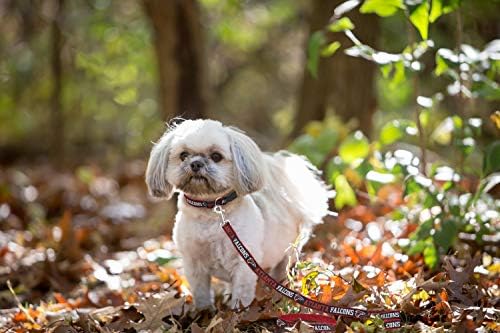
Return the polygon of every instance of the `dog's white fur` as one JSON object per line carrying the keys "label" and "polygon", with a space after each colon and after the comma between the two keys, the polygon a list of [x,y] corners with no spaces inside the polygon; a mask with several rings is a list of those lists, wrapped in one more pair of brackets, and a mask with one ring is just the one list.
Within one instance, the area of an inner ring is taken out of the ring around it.
{"label": "dog's white fur", "polygon": [[[212,307],[213,299],[210,284],[212,276],[230,282],[232,295],[230,307],[248,306],[254,298],[257,278],[240,257],[219,225],[220,217],[210,209],[193,207],[186,203],[182,194],[186,193],[194,199],[213,200],[235,190],[238,198],[224,206],[225,214],[241,239],[263,268],[271,270],[272,274],[284,276],[286,264],[291,253],[290,245],[300,237],[299,248],[307,241],[314,225],[320,223],[328,211],[329,190],[318,177],[318,171],[305,159],[284,151],[272,154],[262,152],[252,139],[236,128],[223,126],[220,122],[210,120],[188,120],[169,128],[159,141],[153,147],[146,171],[146,181],[150,192],[153,196],[170,198],[174,191],[179,191],[178,208],[173,234],[173,238],[183,257],[185,273],[192,291],[196,308]],[[189,164],[200,160],[205,166],[198,172],[205,179],[195,178]],[[217,163],[209,157],[216,151],[224,158]],[[183,151],[189,155],[183,161],[180,157]]]}

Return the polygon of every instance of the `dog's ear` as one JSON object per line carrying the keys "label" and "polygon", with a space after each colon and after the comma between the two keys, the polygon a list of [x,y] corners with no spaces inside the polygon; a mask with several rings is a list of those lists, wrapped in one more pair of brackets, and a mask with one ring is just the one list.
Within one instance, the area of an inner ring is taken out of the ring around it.
{"label": "dog's ear", "polygon": [[264,184],[265,174],[264,161],[262,156],[262,152],[253,140],[242,132],[237,129],[230,127],[225,127],[229,137],[234,169],[235,189],[238,194],[248,194],[260,190]]}
{"label": "dog's ear", "polygon": [[169,129],[154,146],[151,152],[146,171],[146,182],[150,194],[155,197],[165,198],[170,199],[173,193],[173,185],[168,182],[167,177],[168,160],[170,152],[174,129]]}

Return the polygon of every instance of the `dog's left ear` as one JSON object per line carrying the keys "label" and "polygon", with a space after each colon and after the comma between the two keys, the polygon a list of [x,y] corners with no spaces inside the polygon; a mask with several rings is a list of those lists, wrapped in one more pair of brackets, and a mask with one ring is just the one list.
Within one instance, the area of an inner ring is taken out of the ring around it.
{"label": "dog's left ear", "polygon": [[254,141],[249,137],[235,128],[225,127],[229,137],[232,156],[234,167],[235,189],[238,194],[248,194],[259,190],[263,187],[265,175],[264,161],[262,156],[262,152]]}
{"label": "dog's left ear", "polygon": [[167,175],[168,161],[171,147],[171,143],[173,136],[173,129],[166,132],[158,142],[153,146],[148,163],[145,177],[149,192],[152,196],[162,198],[170,199],[173,193],[173,186],[167,181]]}

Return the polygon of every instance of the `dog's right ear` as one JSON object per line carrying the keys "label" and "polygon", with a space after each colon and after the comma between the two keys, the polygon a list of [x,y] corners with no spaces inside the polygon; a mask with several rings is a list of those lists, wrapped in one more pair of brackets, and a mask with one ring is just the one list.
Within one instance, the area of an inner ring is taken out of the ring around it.
{"label": "dog's right ear", "polygon": [[173,193],[173,185],[168,182],[167,177],[168,160],[171,148],[171,144],[174,130],[168,130],[154,146],[151,152],[146,171],[146,181],[148,188],[150,194],[155,197],[170,199]]}

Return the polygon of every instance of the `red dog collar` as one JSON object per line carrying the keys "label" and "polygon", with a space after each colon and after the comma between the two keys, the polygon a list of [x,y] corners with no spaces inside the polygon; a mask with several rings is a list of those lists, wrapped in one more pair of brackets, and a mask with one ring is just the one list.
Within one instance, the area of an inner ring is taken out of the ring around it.
{"label": "red dog collar", "polygon": [[218,205],[222,206],[232,201],[237,198],[237,193],[234,191],[230,192],[230,193],[223,197],[218,198],[215,200],[211,201],[199,200],[191,198],[184,194],[184,197],[189,205],[199,208],[210,208],[210,209]]}

